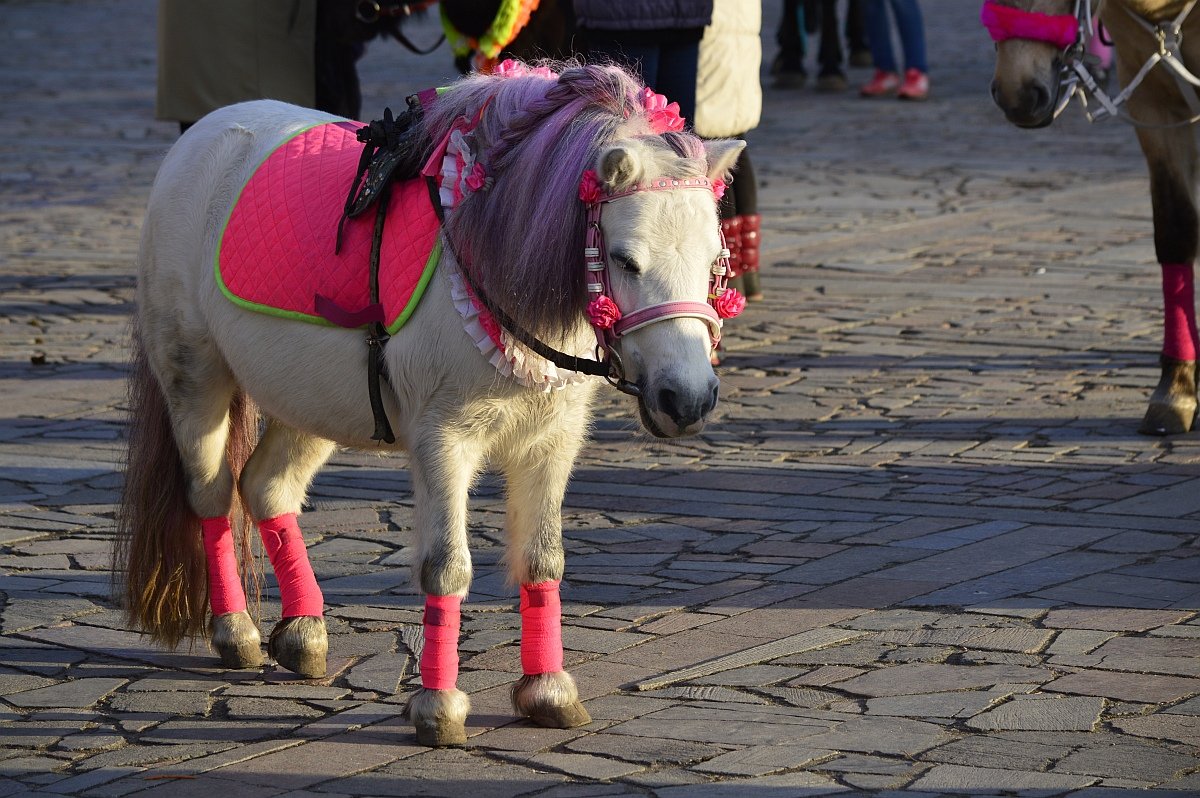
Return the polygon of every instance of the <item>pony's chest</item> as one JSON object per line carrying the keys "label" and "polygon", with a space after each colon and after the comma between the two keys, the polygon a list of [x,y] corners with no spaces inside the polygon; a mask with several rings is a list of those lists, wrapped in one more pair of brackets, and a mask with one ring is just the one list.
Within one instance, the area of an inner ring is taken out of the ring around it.
{"label": "pony's chest", "polygon": [[[355,137],[356,122],[337,122],[312,127],[284,142],[267,157],[244,186],[224,228],[214,265],[218,285],[229,300],[247,309],[314,323],[361,327],[360,313],[370,305],[369,264],[374,229],[375,208],[344,224],[340,250],[334,253],[338,227],[346,197],[354,180],[362,147]],[[441,255],[438,240],[439,223],[425,181],[413,180],[394,184],[380,243],[379,297],[385,325],[392,334],[410,318]]]}

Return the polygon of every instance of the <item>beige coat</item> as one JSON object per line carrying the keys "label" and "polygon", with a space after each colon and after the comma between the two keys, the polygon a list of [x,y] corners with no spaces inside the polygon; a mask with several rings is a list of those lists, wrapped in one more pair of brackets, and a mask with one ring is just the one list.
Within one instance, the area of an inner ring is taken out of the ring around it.
{"label": "beige coat", "polygon": [[759,76],[762,54],[760,35],[762,11],[760,0],[714,0],[712,23],[706,29],[700,46],[695,117],[693,123],[696,133],[707,138],[737,136],[755,128],[761,119],[762,93]]}
{"label": "beige coat", "polygon": [[314,50],[316,0],[158,0],[158,69],[156,118],[191,123],[218,107],[251,99],[275,99],[311,107],[315,100]]}

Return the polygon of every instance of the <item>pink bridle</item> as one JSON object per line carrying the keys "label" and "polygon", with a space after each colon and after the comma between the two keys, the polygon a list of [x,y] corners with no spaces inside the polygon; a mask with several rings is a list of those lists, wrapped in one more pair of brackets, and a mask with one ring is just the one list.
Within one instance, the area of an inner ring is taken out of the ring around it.
{"label": "pink bridle", "polygon": [[1065,50],[1080,39],[1080,20],[1078,14],[1053,15],[1023,10],[1010,6],[1002,5],[994,0],[985,0],[981,10],[980,20],[995,42],[1001,42],[1010,39],[1023,39],[1047,42]]}
{"label": "pink bridle", "polygon": [[[677,300],[650,305],[624,314],[612,298],[608,269],[608,256],[600,223],[604,204],[641,192],[688,189],[702,189],[716,193],[717,185],[706,177],[677,178],[659,177],[617,193],[596,192],[586,197],[581,194],[587,210],[584,262],[587,273],[588,317],[596,333],[599,348],[611,357],[616,357],[613,348],[621,337],[659,322],[681,318],[695,318],[705,322],[709,329],[712,346],[716,347],[721,338],[722,319],[737,315],[745,305],[737,292],[728,288],[729,252],[723,234],[718,227],[722,249],[711,267],[707,302]],[[584,184],[589,180],[585,173]]]}

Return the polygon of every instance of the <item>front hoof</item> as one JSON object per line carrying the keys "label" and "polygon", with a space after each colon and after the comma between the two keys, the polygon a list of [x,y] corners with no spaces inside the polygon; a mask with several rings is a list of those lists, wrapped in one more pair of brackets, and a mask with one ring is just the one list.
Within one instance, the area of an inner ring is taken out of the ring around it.
{"label": "front hoof", "polygon": [[306,678],[319,678],[326,675],[328,644],[326,626],[323,618],[315,616],[297,616],[282,619],[273,629],[268,642],[268,653],[281,666]]}
{"label": "front hoof", "polygon": [[585,725],[591,722],[590,716],[579,701],[576,685],[570,674],[564,671],[524,676],[513,685],[512,700],[515,711],[542,727],[567,729]]}
{"label": "front hoof", "polygon": [[245,610],[213,616],[210,627],[210,638],[212,647],[218,654],[223,665],[232,669],[259,668],[263,663],[260,633],[256,625]]}
{"label": "front hoof", "polygon": [[466,694],[456,689],[438,690],[419,688],[409,699],[405,709],[405,715],[414,724],[418,744],[430,747],[463,746],[466,742],[465,721],[470,709],[470,702]]}
{"label": "front hoof", "polygon": [[1139,429],[1140,434],[1160,436],[1186,433],[1191,430],[1197,409],[1196,361],[1184,361],[1162,356],[1162,370],[1160,380],[1151,398],[1150,403]]}

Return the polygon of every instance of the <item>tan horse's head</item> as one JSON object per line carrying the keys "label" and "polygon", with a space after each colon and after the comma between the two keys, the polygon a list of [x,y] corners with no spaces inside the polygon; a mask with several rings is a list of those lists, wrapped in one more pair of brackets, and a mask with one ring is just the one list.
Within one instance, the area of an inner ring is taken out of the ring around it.
{"label": "tan horse's head", "polygon": [[[1050,42],[1024,38],[1009,38],[996,44],[997,57],[991,91],[994,101],[1011,123],[1024,128],[1040,128],[1053,122],[1062,87],[1061,77],[1063,69],[1062,50]],[[1054,16],[1074,15],[1082,4],[1071,0],[998,0],[997,4],[1025,11]],[[1095,0],[1082,0],[1095,5]]]}

